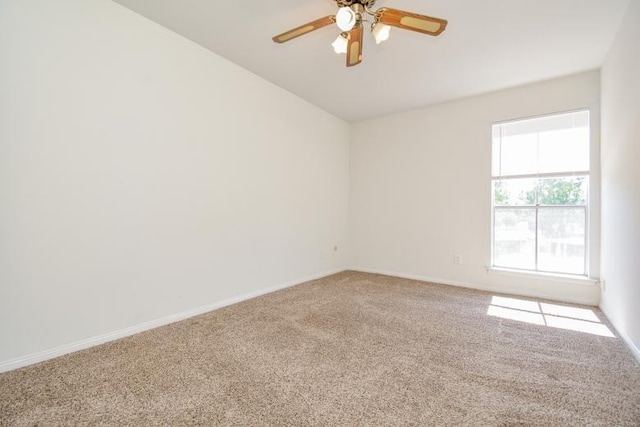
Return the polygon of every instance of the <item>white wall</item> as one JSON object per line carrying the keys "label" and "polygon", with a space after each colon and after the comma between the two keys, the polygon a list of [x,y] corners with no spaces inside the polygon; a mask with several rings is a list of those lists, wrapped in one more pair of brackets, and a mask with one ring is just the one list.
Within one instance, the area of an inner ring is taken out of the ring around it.
{"label": "white wall", "polygon": [[0,365],[22,357],[234,297],[342,269],[346,262],[349,134],[348,124],[163,28],[108,0],[0,1]]}
{"label": "white wall", "polygon": [[[382,272],[449,283],[597,305],[599,297],[598,287],[592,283],[560,282],[535,278],[488,273],[486,268],[490,263],[490,230],[491,124],[497,121],[583,108],[591,108],[592,132],[592,178],[597,184],[599,177],[599,73],[596,71],[461,100],[354,124],[352,128],[350,183],[350,229],[351,265],[358,270]],[[595,184],[591,189],[591,277],[599,276],[599,188]],[[462,255],[463,265],[453,265],[454,254]]]}
{"label": "white wall", "polygon": [[632,0],[623,23],[602,70],[602,277],[606,285],[602,297],[601,307],[617,329],[635,349],[636,355],[640,361],[640,233],[640,83],[638,79],[640,75],[640,0]]}

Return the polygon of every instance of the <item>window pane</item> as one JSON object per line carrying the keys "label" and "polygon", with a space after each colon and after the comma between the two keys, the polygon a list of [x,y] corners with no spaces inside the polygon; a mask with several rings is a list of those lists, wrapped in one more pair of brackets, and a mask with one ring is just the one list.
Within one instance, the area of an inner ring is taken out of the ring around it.
{"label": "window pane", "polygon": [[539,135],[538,170],[541,173],[547,173],[577,171],[589,171],[589,128],[586,126],[580,128],[564,129],[540,133]]}
{"label": "window pane", "polygon": [[584,111],[575,112],[515,121],[493,126],[493,144],[492,171],[494,177],[531,174],[585,171],[589,171],[589,111]]}
{"label": "window pane", "polygon": [[507,180],[495,180],[493,188],[494,190],[494,204],[498,206],[503,205],[536,205],[536,187],[537,179],[509,179]]}
{"label": "window pane", "polygon": [[535,208],[505,209],[500,208],[494,210],[494,266],[535,270]]}
{"label": "window pane", "polygon": [[540,179],[538,187],[538,203],[542,205],[586,205],[586,198],[588,181],[586,177],[566,177],[562,178],[554,178]]}
{"label": "window pane", "polygon": [[539,236],[538,241],[538,269],[544,271],[575,274],[585,274],[585,208],[539,208],[538,217]]}
{"label": "window pane", "polygon": [[492,176],[500,176],[501,174],[500,172],[501,168],[500,164],[501,148],[500,126],[493,125],[492,130],[493,134],[492,141]]}
{"label": "window pane", "polygon": [[537,172],[537,134],[525,134],[523,135],[503,136],[500,145],[500,168],[499,175],[503,176],[529,174],[533,174]]}

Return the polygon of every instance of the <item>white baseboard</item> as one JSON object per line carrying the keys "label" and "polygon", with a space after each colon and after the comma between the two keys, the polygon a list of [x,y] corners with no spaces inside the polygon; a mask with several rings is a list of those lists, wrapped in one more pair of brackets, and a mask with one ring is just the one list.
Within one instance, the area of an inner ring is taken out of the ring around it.
{"label": "white baseboard", "polygon": [[614,328],[618,334],[622,339],[628,347],[638,363],[639,365],[640,363],[640,351],[626,333],[623,332],[614,327]]}
{"label": "white baseboard", "polygon": [[[6,372],[102,344],[192,317],[253,298],[347,270],[391,276],[421,281],[455,286],[492,292],[502,293],[555,300],[558,300],[557,296],[508,288],[500,288],[448,280],[440,278],[407,274],[390,271],[355,267],[336,269],[269,287],[178,313],[94,337],[6,361],[0,363],[0,373]],[[629,347],[640,364],[640,352],[627,335],[618,331],[619,335]],[[590,301],[582,301],[578,299],[570,299],[563,302],[592,305]]]}
{"label": "white baseboard", "polygon": [[633,355],[640,366],[640,350],[625,332],[617,328],[611,320],[612,317],[608,314],[609,310],[606,306],[601,304],[600,308],[605,315],[609,320],[615,331],[618,335],[625,343],[630,350]]}
{"label": "white baseboard", "polygon": [[6,372],[92,347],[162,326],[190,318],[211,311],[283,289],[345,271],[344,267],[323,272],[318,274],[287,282],[252,292],[247,293],[182,312],[174,314],[101,335],[85,339],[61,346],[5,361],[0,363],[0,373]]}
{"label": "white baseboard", "polygon": [[369,273],[385,275],[389,276],[421,281],[448,285],[504,294],[509,294],[514,295],[552,300],[576,304],[595,306],[593,300],[587,298],[571,297],[562,298],[556,295],[551,295],[540,292],[531,291],[508,287],[495,287],[471,283],[461,282],[440,278],[407,274],[390,271],[356,267],[351,267],[347,270]]}

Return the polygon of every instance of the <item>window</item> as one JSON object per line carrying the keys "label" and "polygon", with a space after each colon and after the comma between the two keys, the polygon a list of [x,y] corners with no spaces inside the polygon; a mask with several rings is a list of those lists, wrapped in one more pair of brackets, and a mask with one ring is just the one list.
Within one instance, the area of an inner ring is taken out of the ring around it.
{"label": "window", "polygon": [[590,140],[589,111],[579,111],[508,122],[493,125],[492,194],[492,233],[493,237],[492,266],[543,272],[583,275],[587,275],[587,260],[589,161]]}

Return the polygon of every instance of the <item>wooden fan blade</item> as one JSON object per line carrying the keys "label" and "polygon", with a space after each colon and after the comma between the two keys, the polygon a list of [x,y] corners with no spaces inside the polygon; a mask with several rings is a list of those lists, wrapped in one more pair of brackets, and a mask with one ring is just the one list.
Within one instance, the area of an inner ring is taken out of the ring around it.
{"label": "wooden fan blade", "polygon": [[358,25],[351,30],[348,34],[348,43],[346,55],[347,59],[347,67],[358,65],[362,60],[362,49],[363,33],[363,29],[362,25]]}
{"label": "wooden fan blade", "polygon": [[414,31],[429,35],[436,36],[442,33],[446,28],[448,21],[441,19],[390,8],[380,8],[376,13],[376,18],[378,22],[403,29]]}
{"label": "wooden fan blade", "polygon": [[271,39],[277,43],[283,43],[295,38],[306,34],[315,30],[319,29],[336,22],[336,19],[334,15],[330,15],[316,20],[303,25],[298,27],[276,36]]}

